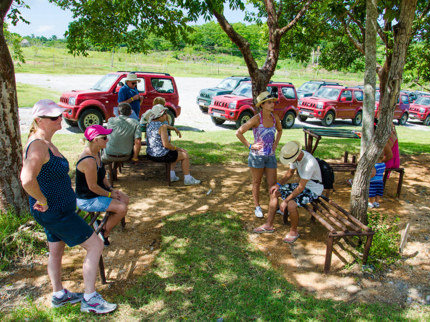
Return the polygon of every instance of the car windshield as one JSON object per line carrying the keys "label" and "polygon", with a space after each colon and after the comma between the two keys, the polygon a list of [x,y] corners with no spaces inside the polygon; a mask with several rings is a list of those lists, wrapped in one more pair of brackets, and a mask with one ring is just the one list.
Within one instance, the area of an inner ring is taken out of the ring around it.
{"label": "car windshield", "polygon": [[233,90],[236,86],[238,82],[238,80],[236,79],[226,78],[219,84],[215,87],[227,90]]}
{"label": "car windshield", "polygon": [[333,88],[327,87],[321,87],[318,91],[314,96],[314,97],[327,98],[325,99],[335,100],[338,98],[340,91],[340,89]]}
{"label": "car windshield", "polygon": [[305,82],[304,84],[300,86],[299,91],[314,92],[318,89],[319,85],[318,83]]}
{"label": "car windshield", "polygon": [[115,74],[108,74],[104,76],[92,87],[90,89],[101,91],[106,91],[110,89],[111,87],[115,82],[118,79],[119,75]]}
{"label": "car windshield", "polygon": [[420,105],[430,106],[430,97],[422,97],[418,98],[415,102],[415,104]]}
{"label": "car windshield", "polygon": [[380,98],[380,92],[378,91],[376,92],[375,93],[375,101],[378,102],[379,102]]}
{"label": "car windshield", "polygon": [[252,98],[252,85],[249,83],[245,83],[241,85],[232,92],[232,95],[242,96],[250,98]]}

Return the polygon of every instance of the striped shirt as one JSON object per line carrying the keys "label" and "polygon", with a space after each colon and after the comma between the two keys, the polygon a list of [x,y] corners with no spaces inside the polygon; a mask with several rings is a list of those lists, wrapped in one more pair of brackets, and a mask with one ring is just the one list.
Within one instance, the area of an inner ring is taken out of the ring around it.
{"label": "striped shirt", "polygon": [[384,172],[386,168],[386,167],[385,163],[376,163],[375,166],[376,172],[375,176],[371,178],[370,182],[374,182],[381,181],[382,183],[383,179]]}

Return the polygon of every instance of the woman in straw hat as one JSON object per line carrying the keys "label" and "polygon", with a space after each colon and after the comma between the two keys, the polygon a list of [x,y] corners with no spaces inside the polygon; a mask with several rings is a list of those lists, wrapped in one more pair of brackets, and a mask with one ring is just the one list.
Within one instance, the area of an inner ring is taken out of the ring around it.
{"label": "woman in straw hat", "polygon": [[[76,303],[81,302],[81,311],[92,311],[98,313],[107,313],[116,309],[116,304],[111,304],[105,301],[95,290],[95,282],[98,264],[103,248],[103,244],[90,227],[76,212],[76,196],[72,188],[69,174],[69,163],[52,142],[52,138],[56,131],[61,130],[62,113],[67,110],[60,107],[53,101],[45,99],[37,102],[33,108],[33,115],[34,119],[31,127],[28,142],[24,150],[24,162],[21,177],[23,187],[29,195],[31,213],[35,219],[44,229],[46,233],[49,247],[48,272],[53,288],[53,294],[51,300],[51,307],[60,307],[67,303]],[[83,266],[83,272],[85,287],[85,294],[79,293],[73,293],[63,288],[61,278],[61,265],[65,244],[71,247],[78,245],[82,246],[87,252]]]}
{"label": "woman in straw hat", "polygon": [[169,140],[167,130],[171,128],[181,137],[180,132],[174,127],[169,126],[163,123],[168,119],[167,112],[166,114],[167,108],[160,104],[156,104],[152,109],[147,111],[141,118],[148,121],[147,130],[146,129],[147,141],[147,154],[149,159],[155,162],[171,163],[171,181],[179,181],[179,179],[175,173],[175,167],[177,162],[180,161],[184,175],[184,185],[194,185],[202,183],[190,175],[190,161],[187,151],[171,144]]}
{"label": "woman in straw hat", "polygon": [[[257,96],[256,110],[260,112],[237,130],[236,135],[239,139],[249,150],[248,165],[251,171],[253,179],[252,191],[255,207],[255,215],[259,218],[263,218],[263,213],[260,204],[259,191],[263,174],[265,172],[269,188],[276,184],[277,176],[277,164],[275,152],[282,134],[282,126],[279,117],[273,114],[276,98],[272,96],[266,91]],[[244,136],[244,133],[252,128],[254,137],[254,143],[248,142]]]}

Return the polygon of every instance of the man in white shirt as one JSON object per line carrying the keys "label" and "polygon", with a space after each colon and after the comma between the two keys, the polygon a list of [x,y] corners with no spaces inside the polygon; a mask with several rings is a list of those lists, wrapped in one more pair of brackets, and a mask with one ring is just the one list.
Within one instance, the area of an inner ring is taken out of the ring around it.
{"label": "man in white shirt", "polygon": [[[279,207],[283,214],[287,207],[289,213],[291,224],[291,229],[283,241],[287,243],[292,243],[299,237],[298,230],[298,224],[299,216],[297,208],[302,206],[315,200],[321,195],[324,189],[322,182],[321,170],[317,161],[310,153],[303,151],[301,143],[294,141],[290,141],[281,149],[280,160],[285,165],[290,164],[290,168],[285,174],[279,183],[270,188],[270,199],[268,217],[266,223],[254,230],[255,233],[273,233],[273,222],[278,206],[278,198],[280,197],[284,200]],[[292,177],[297,169],[300,179],[299,183],[287,183]]]}

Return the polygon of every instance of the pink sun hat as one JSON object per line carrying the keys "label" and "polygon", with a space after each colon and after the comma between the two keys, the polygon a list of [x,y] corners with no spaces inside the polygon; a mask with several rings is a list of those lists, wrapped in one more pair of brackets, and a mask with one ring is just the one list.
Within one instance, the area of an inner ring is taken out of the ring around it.
{"label": "pink sun hat", "polygon": [[68,110],[68,109],[60,107],[58,104],[53,101],[49,99],[43,99],[41,100],[40,100],[34,105],[32,110],[32,114],[34,118],[42,116],[53,117],[60,116],[63,112]]}
{"label": "pink sun hat", "polygon": [[109,134],[114,130],[110,129],[105,129],[103,126],[99,125],[93,125],[88,127],[87,127],[84,134],[85,138],[89,141],[91,141],[98,136],[103,135],[107,135]]}

